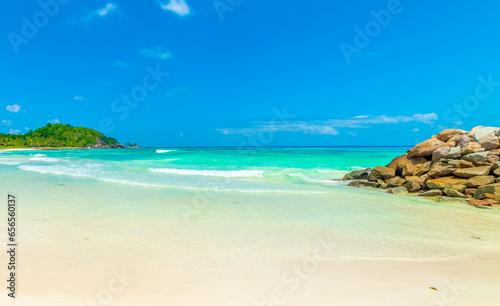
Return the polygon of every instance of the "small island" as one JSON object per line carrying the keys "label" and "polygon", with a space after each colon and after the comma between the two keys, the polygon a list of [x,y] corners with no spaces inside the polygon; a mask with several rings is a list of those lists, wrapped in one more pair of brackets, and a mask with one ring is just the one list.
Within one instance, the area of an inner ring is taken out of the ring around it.
{"label": "small island", "polygon": [[454,129],[445,130],[411,149],[405,154],[394,159],[390,164],[369,169],[351,172],[345,176],[343,180],[353,180],[347,185],[359,188],[378,188],[394,194],[406,194],[424,196],[442,202],[459,202],[471,204],[479,208],[492,207],[500,207],[500,128],[492,127],[477,127],[469,131]]}
{"label": "small island", "polygon": [[[27,133],[18,135],[12,134],[6,134],[0,133],[0,149],[22,149],[29,148],[45,150],[70,149],[117,148],[128,148],[121,144],[114,138],[106,136],[96,130],[83,127],[75,127],[68,124],[53,124],[49,123],[45,126],[35,130],[31,130]],[[129,147],[138,147],[136,144]]]}

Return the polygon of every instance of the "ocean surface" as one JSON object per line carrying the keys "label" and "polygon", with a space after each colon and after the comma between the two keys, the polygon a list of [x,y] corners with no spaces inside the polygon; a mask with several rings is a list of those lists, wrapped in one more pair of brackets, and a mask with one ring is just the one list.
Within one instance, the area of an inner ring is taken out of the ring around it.
{"label": "ocean surface", "polygon": [[0,156],[0,165],[3,170],[19,170],[17,176],[29,175],[35,173],[46,174],[46,180],[57,179],[80,178],[82,182],[93,180],[109,183],[155,188],[253,193],[302,193],[307,194],[328,192],[330,187],[338,184],[330,179],[340,179],[349,171],[362,169],[377,164],[384,164],[405,151],[401,148],[270,148],[250,149],[206,148],[200,149],[188,148],[183,149],[83,150],[37,151],[3,151]]}
{"label": "ocean surface", "polygon": [[[381,192],[347,187],[345,182],[337,181],[350,171],[387,164],[395,157],[404,153],[408,148],[356,148],[163,148],[30,151],[0,151],[0,191],[4,198],[9,191],[18,197],[19,235],[23,251],[19,254],[24,275],[24,290],[33,295],[65,289],[64,293],[79,295],[88,282],[106,283],[112,270],[126,268],[146,283],[152,279],[179,293],[206,280],[222,282],[233,277],[245,285],[244,275],[255,275],[268,280],[279,279],[289,264],[311,256],[317,246],[328,244],[321,260],[343,260],[353,258],[420,260],[482,255],[498,252],[500,248],[500,215],[497,210],[484,210],[465,205],[433,202],[421,197],[397,196]],[[68,287],[68,278],[81,285]],[[2,230],[0,238],[7,239],[6,232]]]}

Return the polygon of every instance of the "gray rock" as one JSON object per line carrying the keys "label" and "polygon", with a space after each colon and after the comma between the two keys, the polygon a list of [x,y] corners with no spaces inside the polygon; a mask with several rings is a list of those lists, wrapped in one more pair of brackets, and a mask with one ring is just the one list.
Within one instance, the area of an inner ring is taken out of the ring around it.
{"label": "gray rock", "polygon": [[461,149],[458,147],[454,147],[449,150],[449,151],[445,156],[445,158],[450,159],[459,159],[461,156]]}
{"label": "gray rock", "polygon": [[442,147],[434,151],[432,155],[432,160],[433,162],[437,162],[441,160],[443,158],[450,152],[450,148],[446,147]]}
{"label": "gray rock", "polygon": [[492,170],[496,170],[496,169],[500,168],[500,162],[496,162],[494,165],[493,163]]}
{"label": "gray rock", "polygon": [[367,180],[361,179],[363,180],[355,180],[349,183],[347,186],[358,188],[371,187],[373,187],[375,183],[376,182],[371,182]]}
{"label": "gray rock", "polygon": [[423,193],[420,193],[419,196],[432,197],[442,196],[443,195],[442,191],[438,189],[433,189],[435,190],[430,190]]}
{"label": "gray rock", "polygon": [[496,155],[493,155],[489,154],[488,159],[488,163],[494,164],[500,161],[500,157]]}
{"label": "gray rock", "polygon": [[409,193],[407,188],[400,186],[398,187],[392,188],[387,192],[394,194],[400,195],[404,195]]}
{"label": "gray rock", "polygon": [[481,162],[487,163],[488,159],[488,152],[481,152],[477,153],[471,153],[466,155],[462,157],[462,161],[463,160],[469,161],[474,163]]}
{"label": "gray rock", "polygon": [[491,170],[491,166],[482,166],[484,167],[479,167],[469,168],[459,169],[452,173],[456,176],[464,178],[471,178],[477,176],[488,176]]}
{"label": "gray rock", "polygon": [[443,192],[448,196],[450,197],[465,198],[466,198],[466,195],[454,189],[450,188],[445,188]]}
{"label": "gray rock", "polygon": [[473,136],[473,140],[477,142],[478,141],[489,134],[498,132],[498,128],[492,127],[482,127],[484,128],[480,128],[476,131],[475,132]]}
{"label": "gray rock", "polygon": [[456,169],[452,166],[446,163],[442,162],[437,162],[432,165],[431,169],[428,174],[431,178],[440,177],[451,175]]}
{"label": "gray rock", "polygon": [[500,168],[496,168],[498,169],[493,170],[493,172],[496,176],[500,176]]}
{"label": "gray rock", "polygon": [[491,133],[484,137],[479,140],[478,142],[481,146],[482,147],[489,151],[489,150],[498,149],[496,148],[500,147],[500,140],[495,134]]}
{"label": "gray rock", "polygon": [[406,188],[407,188],[409,192],[416,192],[422,189],[422,184],[416,181],[408,181],[402,186]]}
{"label": "gray rock", "polygon": [[354,171],[349,173],[344,176],[343,180],[348,180],[363,179],[367,179],[368,176],[372,169],[363,169],[365,170]]}

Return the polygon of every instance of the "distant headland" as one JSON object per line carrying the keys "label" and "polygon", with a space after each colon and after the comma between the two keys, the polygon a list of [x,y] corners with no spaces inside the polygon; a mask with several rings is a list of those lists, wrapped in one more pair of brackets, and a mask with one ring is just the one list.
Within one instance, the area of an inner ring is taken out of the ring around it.
{"label": "distant headland", "polygon": [[[106,148],[127,148],[127,146],[121,144],[114,138],[106,136],[96,130],[83,127],[75,127],[68,124],[54,124],[48,123],[47,125],[35,130],[31,130],[25,134],[6,134],[0,133],[0,149],[15,149],[32,148],[49,150],[66,149],[83,149]],[[137,148],[136,144],[127,143],[128,147]]]}

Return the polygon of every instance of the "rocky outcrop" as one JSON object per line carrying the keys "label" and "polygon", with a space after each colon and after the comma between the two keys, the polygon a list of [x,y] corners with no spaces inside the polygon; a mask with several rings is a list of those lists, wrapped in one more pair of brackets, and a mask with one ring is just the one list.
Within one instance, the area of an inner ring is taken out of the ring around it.
{"label": "rocky outcrop", "polygon": [[395,177],[396,175],[396,171],[392,168],[387,167],[377,166],[371,172],[368,176],[368,180],[371,181],[383,180],[385,181]]}
{"label": "rocky outcrop", "polygon": [[435,138],[430,139],[419,144],[412,149],[408,151],[408,156],[411,157],[423,157],[430,156],[438,149],[443,147],[447,147],[448,145],[447,143],[440,140],[435,136],[433,137]]}
{"label": "rocky outcrop", "polygon": [[412,194],[432,198],[438,201],[450,201],[458,203],[467,203],[479,207],[487,206],[500,207],[500,128],[488,127],[476,127],[469,132],[456,129],[446,130],[417,145],[405,154],[395,158],[391,163],[384,167],[378,166],[373,169],[367,169],[350,173],[345,176],[343,180],[353,180],[348,186],[383,189],[390,193],[399,195]]}
{"label": "rocky outcrop", "polygon": [[455,171],[452,173],[456,176],[466,178],[472,178],[476,176],[486,176],[490,173],[491,169],[491,166],[482,166],[480,167],[476,167],[461,169]]}
{"label": "rocky outcrop", "polygon": [[422,164],[426,163],[427,159],[420,157],[410,157],[406,154],[395,158],[389,165],[385,166],[391,168],[396,171],[396,175],[401,176],[409,176],[413,175]]}
{"label": "rocky outcrop", "polygon": [[372,169],[365,169],[363,170],[355,171],[351,172],[344,176],[343,180],[350,180],[363,179],[367,179],[367,178],[370,173]]}
{"label": "rocky outcrop", "polygon": [[111,148],[127,148],[127,147],[123,145],[118,143],[109,145],[101,143],[98,143],[98,144],[91,146],[86,147],[89,148],[96,149]]}
{"label": "rocky outcrop", "polygon": [[441,132],[437,135],[437,139],[441,140],[445,142],[446,142],[453,138],[457,136],[460,138],[461,135],[468,134],[468,132],[463,130],[455,129],[449,129]]}
{"label": "rocky outcrop", "polygon": [[496,183],[496,181],[495,176],[476,176],[471,178],[464,184],[469,188],[478,188],[478,187],[492,184]]}

